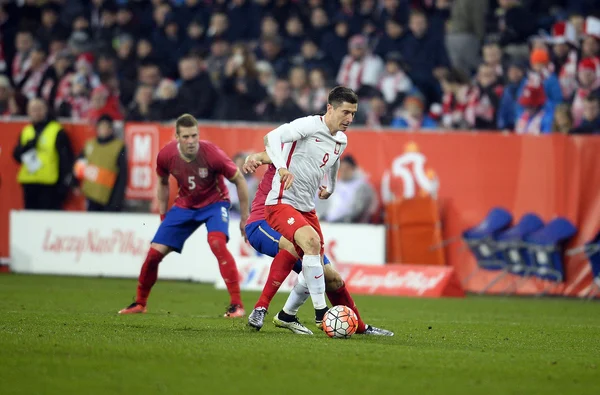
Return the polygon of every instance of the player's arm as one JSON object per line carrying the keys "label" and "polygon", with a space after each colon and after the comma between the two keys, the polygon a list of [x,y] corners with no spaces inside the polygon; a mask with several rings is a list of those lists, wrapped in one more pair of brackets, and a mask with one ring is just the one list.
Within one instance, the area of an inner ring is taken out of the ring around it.
{"label": "player's arm", "polygon": [[165,215],[168,210],[169,194],[169,175],[163,176],[159,175],[158,179],[157,192],[158,207],[161,219],[164,219]]}
{"label": "player's arm", "polygon": [[328,199],[334,192],[337,180],[340,163],[339,157],[334,164],[330,168],[328,172],[328,176],[327,185],[325,188],[322,187],[319,192],[319,199]]}
{"label": "player's arm", "polygon": [[247,183],[242,173],[238,170],[233,177],[228,180],[236,186],[237,192],[239,198],[240,206],[240,212],[243,219],[247,219],[249,215],[249,193]]}
{"label": "player's arm", "polygon": [[242,168],[245,174],[251,174],[255,172],[257,168],[264,164],[271,164],[272,162],[265,150],[264,150],[263,152],[251,154],[247,156],[244,164]]}

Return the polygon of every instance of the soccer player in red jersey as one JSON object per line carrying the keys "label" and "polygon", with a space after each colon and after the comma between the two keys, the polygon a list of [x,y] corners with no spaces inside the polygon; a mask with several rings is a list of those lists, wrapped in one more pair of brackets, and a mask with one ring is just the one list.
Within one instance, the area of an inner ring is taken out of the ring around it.
{"label": "soccer player in red jersey", "polygon": [[[136,299],[134,303],[119,311],[119,314],[145,313],[148,296],[157,279],[159,264],[166,255],[172,251],[180,253],[187,238],[202,224],[206,224],[208,235],[208,243],[219,264],[219,268],[231,298],[224,317],[243,317],[245,313],[240,296],[239,276],[235,260],[227,248],[230,204],[228,190],[224,183],[224,176],[236,186],[240,202],[240,229],[243,236],[249,210],[249,200],[247,184],[243,176],[231,159],[218,147],[209,141],[199,140],[198,123],[194,117],[185,113],[177,119],[175,127],[176,131],[176,141],[171,142],[161,149],[157,157],[158,197],[161,224],[153,239],[139,276]],[[179,193],[172,208],[168,210],[169,190],[169,174],[177,180]]]}

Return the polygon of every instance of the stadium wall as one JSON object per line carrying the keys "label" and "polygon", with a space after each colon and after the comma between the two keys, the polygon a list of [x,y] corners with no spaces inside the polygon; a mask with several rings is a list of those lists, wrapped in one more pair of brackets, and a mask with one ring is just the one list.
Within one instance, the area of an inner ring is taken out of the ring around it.
{"label": "stadium wall", "polygon": [[[516,218],[528,212],[535,212],[546,221],[558,216],[564,216],[576,224],[579,230],[571,245],[579,245],[593,238],[600,226],[600,153],[600,139],[593,136],[522,136],[492,133],[430,131],[418,133],[378,130],[351,129],[347,153],[351,153],[385,196],[403,196],[430,191],[427,181],[434,177],[439,188],[436,193],[440,208],[445,238],[456,237],[465,229],[479,222],[491,207],[501,206],[511,211]],[[174,136],[172,126],[153,124],[126,124],[125,136],[129,145],[130,171],[129,197],[151,199],[153,185],[153,168],[156,151]],[[0,135],[0,178],[0,256],[8,256],[8,210],[22,208],[21,191],[15,180],[17,167],[10,154],[24,123],[4,123]],[[266,125],[244,126],[233,124],[202,124],[202,137],[218,144],[230,155],[243,151],[262,149],[262,136],[271,129]],[[554,289],[554,293],[572,296],[583,296],[592,284],[588,262],[577,257],[567,259],[567,283]],[[475,267],[475,262],[457,241],[446,246],[447,262],[456,269],[459,278],[464,279]],[[85,140],[94,133],[86,126],[64,124],[76,151],[80,150]],[[482,271],[469,281],[467,290],[479,291],[496,275]],[[519,289],[519,293],[536,293],[546,285],[529,280]],[[504,289],[516,279],[508,276],[488,291],[497,292]],[[74,197],[69,204],[70,209],[82,209],[82,201]]]}

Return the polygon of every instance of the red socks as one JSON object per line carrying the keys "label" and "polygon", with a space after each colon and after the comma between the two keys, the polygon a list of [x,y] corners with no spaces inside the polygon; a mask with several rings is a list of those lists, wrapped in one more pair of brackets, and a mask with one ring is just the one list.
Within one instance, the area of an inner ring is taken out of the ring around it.
{"label": "red socks", "polygon": [[330,301],[333,306],[340,305],[348,306],[354,311],[357,316],[358,320],[358,326],[357,333],[364,333],[365,329],[365,324],[362,320],[360,316],[359,312],[351,296],[347,290],[345,284],[338,289],[334,291],[327,291],[327,295]]}
{"label": "red socks", "polygon": [[217,259],[221,275],[225,283],[231,298],[230,304],[242,306],[240,291],[239,276],[235,260],[227,248],[226,244],[227,242],[225,234],[221,232],[208,232],[208,242],[211,250]]}
{"label": "red socks", "polygon": [[150,248],[147,254],[147,256],[143,264],[138,280],[136,303],[146,306],[147,300],[152,287],[156,282],[158,274],[158,267],[164,256],[163,254],[153,248]]}
{"label": "red socks", "polygon": [[297,260],[297,258],[285,250],[280,250],[276,255],[271,265],[268,277],[260,297],[254,308],[265,307],[267,310],[272,299],[293,268]]}

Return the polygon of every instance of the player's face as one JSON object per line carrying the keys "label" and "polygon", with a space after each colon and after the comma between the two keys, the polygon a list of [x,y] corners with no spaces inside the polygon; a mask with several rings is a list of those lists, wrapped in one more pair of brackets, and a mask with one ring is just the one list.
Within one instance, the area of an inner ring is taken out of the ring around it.
{"label": "player's face", "polygon": [[188,157],[194,157],[197,153],[199,149],[199,135],[197,127],[191,126],[193,127],[179,127],[179,130],[176,136],[182,153],[183,154]]}
{"label": "player's face", "polygon": [[358,108],[358,104],[353,104],[346,102],[344,102],[336,108],[328,104],[328,109],[332,114],[332,119],[334,123],[337,127],[337,130],[346,131],[347,129],[353,121]]}

